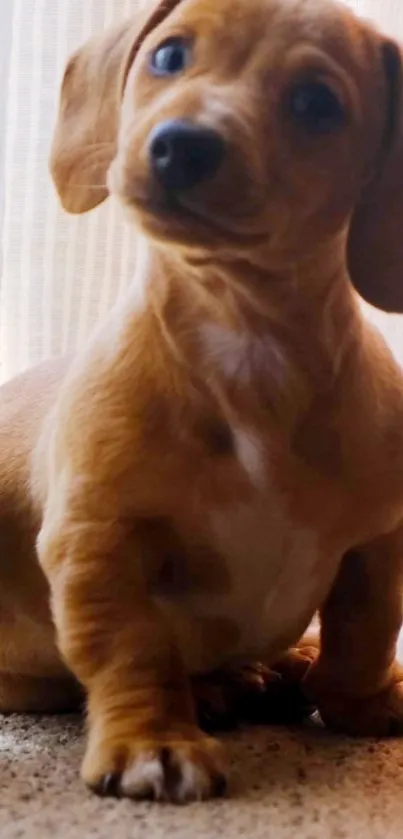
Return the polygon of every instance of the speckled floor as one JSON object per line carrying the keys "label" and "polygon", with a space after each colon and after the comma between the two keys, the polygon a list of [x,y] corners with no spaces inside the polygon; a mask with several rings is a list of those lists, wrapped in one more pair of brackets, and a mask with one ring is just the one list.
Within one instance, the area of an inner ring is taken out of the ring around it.
{"label": "speckled floor", "polygon": [[212,803],[178,808],[166,805],[135,804],[128,801],[99,800],[86,791],[78,778],[78,768],[83,749],[82,724],[78,718],[37,718],[16,716],[0,719],[0,839],[83,839],[87,837],[94,839],[180,839],[322,839],[403,839],[403,740],[379,743],[370,741],[352,742],[328,734],[322,729],[311,726],[290,731],[283,729],[255,729],[227,737],[232,763],[232,791],[229,799]]}

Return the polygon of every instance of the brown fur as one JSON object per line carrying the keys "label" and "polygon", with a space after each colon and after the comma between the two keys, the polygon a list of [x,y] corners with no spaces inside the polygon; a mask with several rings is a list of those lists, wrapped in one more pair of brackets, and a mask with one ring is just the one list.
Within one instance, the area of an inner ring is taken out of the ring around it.
{"label": "brown fur", "polygon": [[[380,337],[363,321],[346,266],[348,250],[353,280],[364,294],[388,308],[401,309],[402,290],[396,270],[383,281],[381,260],[384,232],[392,255],[400,253],[400,233],[391,240],[388,221],[397,204],[389,189],[398,181],[397,161],[403,153],[400,59],[396,48],[341,6],[322,0],[170,0],[84,46],[68,64],[52,155],[52,172],[64,206],[74,213],[93,208],[111,192],[127,205],[141,233],[138,271],[128,296],[70,369],[50,364],[2,389],[0,464],[1,509],[0,702],[4,708],[41,707],[50,679],[56,694],[47,704],[60,706],[60,686],[71,671],[88,695],[89,736],[82,777],[99,791],[178,800],[207,797],[222,790],[223,763],[219,746],[197,728],[188,677],[255,654],[273,662],[300,638],[317,609],[322,610],[321,651],[305,677],[305,688],[329,725],[354,733],[388,734],[403,725],[403,694],[394,651],[401,622],[403,495],[403,393],[401,373]],[[220,132],[228,145],[225,160],[216,176],[185,198],[185,213],[168,212],[148,167],[147,142],[151,130],[160,120],[177,117],[200,120]],[[308,75],[328,80],[347,113],[342,127],[323,136],[308,136],[287,110],[289,87]],[[175,79],[153,79],[146,65],[150,50],[174,32],[194,36],[194,64]],[[366,241],[370,189],[379,201],[374,210],[383,225]],[[41,687],[31,693],[33,677]]]}

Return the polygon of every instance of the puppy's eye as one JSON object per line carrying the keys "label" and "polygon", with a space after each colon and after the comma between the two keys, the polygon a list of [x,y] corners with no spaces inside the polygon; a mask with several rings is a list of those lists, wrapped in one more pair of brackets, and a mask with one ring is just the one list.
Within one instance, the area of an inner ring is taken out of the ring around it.
{"label": "puppy's eye", "polygon": [[289,110],[293,118],[297,121],[308,131],[313,134],[326,134],[338,129],[344,122],[345,114],[342,104],[333,90],[323,82],[315,81],[313,82],[304,82],[297,85],[291,90],[289,100]]}
{"label": "puppy's eye", "polygon": [[189,64],[191,53],[191,45],[189,40],[181,37],[171,37],[158,46],[151,55],[150,62],[150,66],[152,71],[155,76],[169,76],[179,74],[184,71]]}

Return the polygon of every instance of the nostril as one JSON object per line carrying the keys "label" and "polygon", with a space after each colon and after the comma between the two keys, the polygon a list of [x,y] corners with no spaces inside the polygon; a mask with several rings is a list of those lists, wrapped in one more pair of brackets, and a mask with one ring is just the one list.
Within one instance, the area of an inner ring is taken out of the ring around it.
{"label": "nostril", "polygon": [[166,140],[157,138],[154,142],[152,148],[152,153],[154,160],[159,162],[160,164],[164,165],[168,163],[171,156],[169,144]]}

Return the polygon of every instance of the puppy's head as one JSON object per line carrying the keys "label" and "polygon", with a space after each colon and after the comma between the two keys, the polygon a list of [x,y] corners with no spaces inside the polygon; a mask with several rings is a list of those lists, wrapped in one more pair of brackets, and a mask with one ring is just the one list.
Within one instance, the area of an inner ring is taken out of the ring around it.
{"label": "puppy's head", "polygon": [[99,204],[111,192],[130,208],[150,236],[170,242],[210,249],[233,247],[238,253],[264,245],[274,260],[293,260],[350,227],[348,253],[353,282],[368,301],[388,310],[403,311],[403,183],[403,98],[401,88],[402,67],[399,49],[332,0],[168,0],[153,0],[146,11],[83,47],[70,60],[63,83],[60,111],[52,152],[52,173],[64,206],[70,212],[83,212]]}

